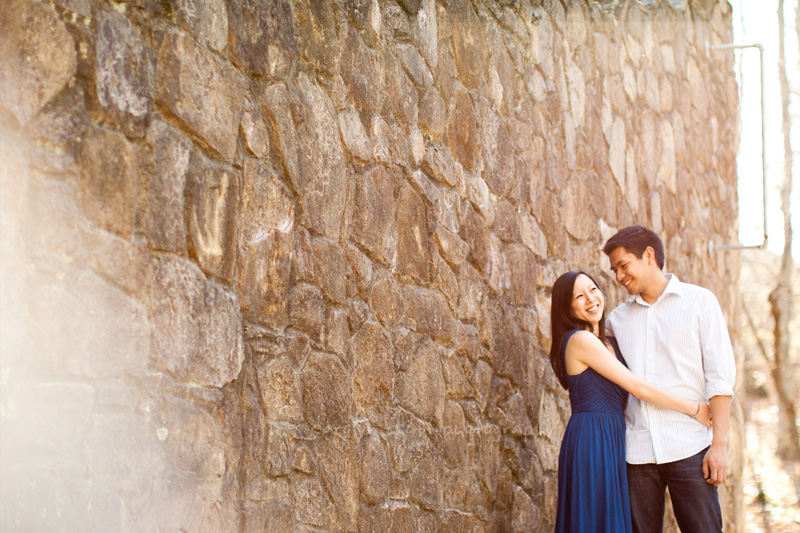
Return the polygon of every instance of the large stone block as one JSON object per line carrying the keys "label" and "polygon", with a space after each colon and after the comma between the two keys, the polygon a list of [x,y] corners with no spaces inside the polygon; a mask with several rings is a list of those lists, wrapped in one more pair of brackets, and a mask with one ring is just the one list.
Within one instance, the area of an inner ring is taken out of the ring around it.
{"label": "large stone block", "polygon": [[390,468],[388,456],[385,446],[375,431],[365,438],[362,447],[360,470],[360,491],[367,503],[372,505],[381,503],[387,497],[392,473]]}
{"label": "large stone block", "polygon": [[488,319],[492,336],[495,368],[498,375],[510,378],[515,386],[522,386],[528,378],[527,371],[528,367],[527,360],[531,344],[527,335],[521,332],[517,318],[516,311],[512,306],[497,305],[489,306]]}
{"label": "large stone block", "polygon": [[[187,27],[197,40],[213,50],[220,52],[227,44],[229,26],[225,0],[170,0],[172,11],[180,25]],[[233,8],[238,8],[238,2]],[[240,33],[233,33],[238,37]]]}
{"label": "large stone block", "polygon": [[447,128],[448,144],[457,161],[470,170],[474,169],[479,147],[478,142],[478,120],[475,109],[469,94],[463,87],[458,87],[451,100],[449,116]]}
{"label": "large stone block", "polygon": [[398,385],[397,396],[403,406],[419,417],[438,426],[442,425],[445,402],[446,388],[442,366],[442,360],[445,354],[444,349],[429,340],[420,343],[411,355],[407,369],[398,376]]}
{"label": "large stone block", "polygon": [[289,321],[290,325],[299,330],[310,335],[313,339],[319,339],[323,331],[325,306],[322,293],[318,288],[312,285],[304,283],[299,283],[291,287],[288,301]]}
{"label": "large stone block", "polygon": [[397,233],[397,246],[394,260],[396,272],[401,275],[408,276],[424,283],[430,281],[430,269],[432,260],[428,235],[428,229],[426,205],[409,184],[403,183],[398,194],[395,226]]}
{"label": "large stone block", "polygon": [[158,121],[152,123],[147,133],[147,150],[145,154],[147,174],[146,183],[146,190],[141,200],[140,223],[155,249],[179,253],[186,253],[186,230],[184,218],[184,193],[192,146],[190,141],[165,123]]}
{"label": "large stone block", "polygon": [[350,267],[344,251],[338,243],[324,238],[317,238],[312,240],[312,248],[314,259],[314,279],[327,299],[340,304],[344,302],[347,297],[348,284],[350,277]]}
{"label": "large stone block", "polygon": [[122,15],[115,11],[98,11],[96,17],[95,70],[95,89],[103,117],[108,117],[113,124],[119,124],[125,132],[131,135],[142,135],[145,123],[145,118],[150,108],[149,96],[150,74],[148,52],[141,30]]}
{"label": "large stone block", "polygon": [[480,116],[480,143],[484,166],[483,177],[494,193],[501,196],[509,196],[514,185],[515,175],[515,161],[512,141],[506,126],[495,113],[487,100],[481,99],[479,104]]}
{"label": "large stone block", "polygon": [[267,75],[272,77],[283,78],[288,75],[295,62],[297,54],[297,36],[295,31],[294,18],[291,2],[286,0],[265,3],[251,1],[237,2],[229,6],[230,17],[229,22],[234,62],[259,75]]}
{"label": "large stone block", "polygon": [[350,29],[344,41],[341,67],[343,80],[356,107],[361,110],[376,113],[381,111],[383,100],[382,83],[372,64],[371,53],[359,35],[354,29]]}
{"label": "large stone block", "polygon": [[152,297],[151,319],[153,323],[152,347],[155,359],[181,381],[208,386],[220,387],[236,377],[240,372],[244,356],[238,299],[220,286],[208,280],[196,266],[186,260],[171,256],[164,256],[158,263]]}
{"label": "large stone block", "polygon": [[90,127],[83,138],[80,150],[81,178],[79,194],[84,214],[103,229],[116,233],[124,238],[131,236],[136,214],[139,190],[137,152],[135,145],[127,141],[123,135],[105,129]]}
{"label": "large stone block", "polygon": [[225,280],[231,280],[235,272],[237,256],[236,252],[239,221],[240,195],[240,182],[239,177],[232,168],[213,164],[195,149],[192,155],[187,179],[185,203],[186,207],[186,224],[189,235],[189,251],[195,257],[205,272]]}
{"label": "large stone block", "polygon": [[395,373],[393,361],[393,347],[390,339],[386,331],[373,321],[367,321],[362,326],[353,336],[350,345],[351,357],[355,368],[353,396],[358,409],[363,410],[372,423],[380,427],[387,427],[395,385]]}
{"label": "large stone block", "polygon": [[397,241],[397,236],[395,226],[395,218],[394,181],[387,171],[382,167],[375,167],[364,174],[357,182],[355,188],[355,198],[352,209],[352,223],[351,237],[353,241],[361,245],[379,260],[387,264],[394,258]]}
{"label": "large stone block", "polygon": [[210,414],[187,401],[176,397],[166,397],[159,412],[161,425],[158,431],[158,437],[164,444],[166,454],[172,464],[180,471],[192,473],[201,479],[211,477],[217,479],[223,476],[226,469],[225,458],[223,450],[224,444],[215,421]]}
{"label": "large stone block", "polygon": [[296,34],[298,38],[298,50],[302,58],[306,60],[318,71],[331,75],[337,72],[339,68],[341,44],[339,40],[339,16],[338,9],[330,5],[312,0],[295,0],[294,5],[294,11]]}
{"label": "large stone block", "polygon": [[337,116],[330,100],[322,88],[302,73],[298,80],[303,112],[302,121],[297,127],[298,147],[303,156],[300,160],[301,172],[295,177],[290,174],[299,196],[299,205],[301,209],[301,219],[305,226],[325,236],[338,240],[341,229],[346,197],[346,177],[344,152],[339,131]]}
{"label": "large stone block", "polygon": [[197,46],[191,38],[182,33],[171,31],[164,39],[159,52],[158,65],[158,100],[188,129],[226,160],[230,160],[234,154],[242,111],[245,83],[244,77],[234,68],[209,51]]}
{"label": "large stone block", "polygon": [[346,531],[355,531],[357,526],[359,491],[359,483],[356,465],[353,453],[353,447],[349,441],[337,433],[334,433],[316,440],[316,453],[321,476],[332,496],[338,515]]}
{"label": "large stone block", "polygon": [[9,110],[20,124],[25,124],[52,98],[64,88],[76,72],[77,58],[74,41],[64,24],[53,9],[47,4],[22,0],[9,0],[0,12],[0,32],[4,37],[0,43],[0,51],[4,60],[0,72],[0,105]]}
{"label": "large stone block", "polygon": [[348,433],[351,424],[352,396],[348,378],[341,363],[334,355],[317,352],[312,352],[307,361],[301,375],[301,383],[303,407],[306,420],[313,429],[326,432]]}
{"label": "large stone block", "polygon": [[293,234],[280,231],[274,231],[261,239],[250,243],[244,244],[239,248],[239,291],[244,319],[282,331],[288,323],[288,301]]}
{"label": "large stone block", "polygon": [[285,356],[272,360],[258,367],[257,371],[262,407],[267,418],[274,421],[302,422],[302,409],[299,397],[299,387],[290,361]]}
{"label": "large stone block", "polygon": [[514,304],[518,306],[530,308],[535,308],[536,302],[536,286],[535,282],[536,266],[533,254],[522,247],[512,245],[507,252],[507,256],[510,270],[511,286],[513,292]]}
{"label": "large stone block", "polygon": [[450,10],[448,14],[453,24],[453,49],[459,77],[464,86],[471,90],[479,89],[483,81],[484,65],[487,61],[487,52],[486,39],[484,27],[477,15],[472,4],[464,0],[458,0],[449,6]]}
{"label": "large stone block", "polygon": [[405,288],[403,293],[404,297],[406,315],[409,321],[411,328],[418,332],[429,336],[444,343],[448,343],[452,339],[454,327],[454,322],[445,298],[440,293],[425,289],[410,286]]}

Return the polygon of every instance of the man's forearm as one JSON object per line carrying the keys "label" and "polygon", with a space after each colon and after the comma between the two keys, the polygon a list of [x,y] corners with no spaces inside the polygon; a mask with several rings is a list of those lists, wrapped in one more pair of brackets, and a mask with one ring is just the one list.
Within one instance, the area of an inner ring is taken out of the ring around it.
{"label": "man's forearm", "polygon": [[731,401],[731,396],[714,396],[709,401],[712,417],[713,431],[712,446],[727,446],[728,439],[727,438],[729,424]]}

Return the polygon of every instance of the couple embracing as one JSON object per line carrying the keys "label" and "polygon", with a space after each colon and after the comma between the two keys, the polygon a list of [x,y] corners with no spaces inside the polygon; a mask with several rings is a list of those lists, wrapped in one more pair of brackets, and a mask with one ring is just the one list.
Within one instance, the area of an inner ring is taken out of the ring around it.
{"label": "couple embracing", "polygon": [[709,290],[679,281],[675,274],[663,274],[664,246],[658,235],[640,225],[622,229],[603,246],[617,280],[631,296],[605,318],[603,295],[590,275],[573,270],[557,278],[552,291],[550,362],[559,381],[569,392],[572,413],[563,438],[559,459],[557,532],[592,533],[661,532],[665,506],[665,489],[669,489],[675,515],[682,533],[722,532],[722,521],[717,489],[728,474],[727,431],[735,374],[733,351],[719,303]]}

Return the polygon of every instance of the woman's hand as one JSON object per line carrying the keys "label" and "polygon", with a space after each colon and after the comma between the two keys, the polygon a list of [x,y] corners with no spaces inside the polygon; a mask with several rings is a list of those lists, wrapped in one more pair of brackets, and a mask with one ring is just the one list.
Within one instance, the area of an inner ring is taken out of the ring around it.
{"label": "woman's hand", "polygon": [[712,428],[712,422],[710,406],[705,403],[699,403],[699,410],[696,416],[694,416],[695,420],[702,424],[708,428]]}

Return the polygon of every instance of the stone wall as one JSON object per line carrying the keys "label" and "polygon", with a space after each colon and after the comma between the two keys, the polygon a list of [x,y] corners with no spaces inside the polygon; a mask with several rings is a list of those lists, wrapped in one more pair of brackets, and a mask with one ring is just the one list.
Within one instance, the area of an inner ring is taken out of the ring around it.
{"label": "stone wall", "polygon": [[[1,506],[3,531],[545,531],[553,528],[558,447],[569,413],[568,400],[549,369],[549,289],[558,273],[576,267],[598,275],[612,305],[624,297],[609,276],[600,245],[618,228],[635,222],[650,225],[666,238],[668,269],[717,293],[730,325],[738,324],[738,256],[707,253],[706,241],[736,242],[737,91],[730,54],[706,55],[703,45],[732,41],[728,2],[638,2],[433,0],[239,1],[213,0],[6,0],[0,12],[0,178],[2,186]],[[740,531],[740,429],[734,419],[731,437],[734,472],[722,496],[730,531]]]}

